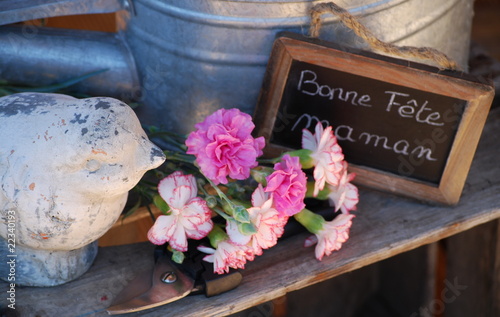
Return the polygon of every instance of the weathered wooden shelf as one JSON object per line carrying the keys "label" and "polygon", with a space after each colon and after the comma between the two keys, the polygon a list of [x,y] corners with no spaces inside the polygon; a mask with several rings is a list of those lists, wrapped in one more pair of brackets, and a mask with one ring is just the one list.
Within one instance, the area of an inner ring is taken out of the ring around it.
{"label": "weathered wooden shelf", "polygon": [[[498,161],[500,150],[498,139],[500,132],[500,109],[494,109],[490,114],[484,131],[459,204],[453,207],[434,206],[370,190],[360,190],[361,198],[351,232],[351,237],[341,250],[320,261],[315,260],[313,248],[304,249],[302,245],[306,234],[300,234],[284,240],[247,265],[242,283],[238,288],[219,296],[207,298],[202,295],[190,296],[162,307],[127,315],[135,316],[222,316],[234,313],[279,297],[285,294],[357,269],[429,243],[445,238],[500,217],[500,165]],[[89,271],[80,278],[65,285],[49,288],[30,288],[16,287],[16,310],[23,316],[107,316],[105,309],[116,295],[137,272],[152,264],[153,246],[147,243],[101,248],[96,261]],[[6,289],[7,283],[1,283],[2,289]]]}

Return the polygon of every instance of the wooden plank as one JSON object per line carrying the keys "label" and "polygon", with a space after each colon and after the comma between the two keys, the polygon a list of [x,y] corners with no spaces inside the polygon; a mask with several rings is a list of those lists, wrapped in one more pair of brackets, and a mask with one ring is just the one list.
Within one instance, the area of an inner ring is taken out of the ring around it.
{"label": "wooden plank", "polygon": [[[244,279],[239,287],[225,294],[209,298],[202,295],[190,296],[168,305],[128,316],[225,316],[261,304],[291,292],[357,269],[429,243],[448,237],[500,217],[500,204],[498,197],[500,190],[500,165],[497,160],[500,154],[497,138],[500,133],[500,109],[495,109],[490,114],[460,202],[454,207],[432,206],[387,194],[361,188],[361,198],[351,232],[351,237],[340,251],[325,258],[320,262],[315,259],[313,249],[303,249],[302,244],[307,235],[301,234],[285,239],[251,263],[243,271]],[[95,263],[88,272],[80,278],[65,285],[49,288],[16,288],[16,311],[28,316],[108,316],[104,310],[110,303],[112,299],[135,274],[151,264],[153,246],[147,243],[101,248]],[[7,290],[7,283],[2,283],[0,289]]]}
{"label": "wooden plank", "polygon": [[[145,207],[141,207],[132,215],[125,218],[126,219],[120,218],[99,240],[99,246],[104,247],[122,245],[148,241],[147,237],[147,233],[154,223],[152,217]],[[155,217],[160,216],[161,211],[153,205],[150,207],[151,211]]]}
{"label": "wooden plank", "polygon": [[432,300],[434,296],[437,242],[435,242],[385,260],[379,263],[380,269],[379,280],[379,297],[385,300],[386,306],[390,307],[391,316],[410,316],[421,307],[427,305]]}
{"label": "wooden plank", "polygon": [[[364,304],[375,292],[378,285],[378,264],[374,264],[362,268],[310,286],[303,289],[291,292],[286,295],[287,299],[287,317],[322,316],[358,316],[360,309]],[[265,312],[259,305],[256,310],[253,308],[248,311],[255,311]],[[265,314],[262,316],[271,316]]]}
{"label": "wooden plank", "polygon": [[34,20],[24,21],[23,24],[32,25],[39,27],[61,28],[68,29],[85,30],[107,32],[116,32],[123,29],[118,27],[118,22],[123,11],[119,12],[81,15],[69,15],[52,17]]}
{"label": "wooden plank", "polygon": [[499,256],[497,252],[499,247],[500,221],[495,220],[449,238],[445,240],[447,253],[447,276],[443,282],[443,290],[431,305],[426,308],[428,311],[445,316],[499,316],[498,306],[500,295],[497,284],[500,278],[500,271],[498,265]]}

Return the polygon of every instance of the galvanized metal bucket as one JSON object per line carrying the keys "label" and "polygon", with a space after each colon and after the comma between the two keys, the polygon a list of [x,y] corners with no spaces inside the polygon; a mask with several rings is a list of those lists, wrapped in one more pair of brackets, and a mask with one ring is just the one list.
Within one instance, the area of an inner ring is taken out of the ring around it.
{"label": "galvanized metal bucket", "polygon": [[102,70],[106,71],[79,82],[71,87],[75,91],[96,96],[108,96],[123,99],[127,101],[131,99],[130,93],[140,86],[134,59],[123,36],[111,33],[78,30],[9,26],[1,26],[0,31],[0,79],[5,80],[11,83],[37,87],[58,84],[86,74]]}
{"label": "galvanized metal bucket", "polygon": [[[194,125],[216,109],[234,107],[251,114],[255,106],[261,86],[267,62],[275,36],[279,31],[290,31],[306,35],[310,24],[309,10],[314,4],[328,1],[263,0],[135,0],[136,15],[130,19],[127,31],[127,39],[135,57],[142,83],[142,100],[145,105],[138,110],[139,117],[145,124],[154,124],[170,130],[186,133],[192,130]],[[337,4],[347,9],[354,15],[381,40],[399,45],[428,46],[439,49],[465,67],[468,54],[473,0],[337,0]],[[366,44],[351,31],[340,25],[335,17],[331,16],[326,18],[319,38],[352,47],[366,48]]]}

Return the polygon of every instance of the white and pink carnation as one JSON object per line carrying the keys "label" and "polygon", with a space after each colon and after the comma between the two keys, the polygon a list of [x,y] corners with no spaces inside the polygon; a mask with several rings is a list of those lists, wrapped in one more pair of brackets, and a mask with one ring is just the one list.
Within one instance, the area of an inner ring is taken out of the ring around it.
{"label": "white and pink carnation", "polygon": [[314,235],[305,240],[304,246],[308,247],[316,244],[315,253],[316,258],[321,261],[324,255],[329,256],[333,251],[337,251],[342,247],[343,243],[347,241],[349,237],[349,231],[352,225],[352,218],[355,216],[351,214],[340,214],[331,221],[324,223],[322,229]]}
{"label": "white and pink carnation", "polygon": [[347,162],[344,161],[341,176],[339,182],[337,186],[333,186],[329,185],[330,192],[328,196],[331,205],[335,206],[335,211],[339,210],[343,213],[346,214],[353,210],[356,210],[357,203],[359,202],[359,197],[358,188],[350,182],[355,178],[355,173],[348,173],[347,168]]}
{"label": "white and pink carnation", "polygon": [[148,232],[148,239],[154,244],[161,245],[167,242],[174,249],[180,251],[187,251],[187,239],[189,238],[198,240],[207,236],[213,227],[213,223],[211,219],[211,212],[206,203],[201,197],[197,197],[197,191],[196,180],[193,175],[185,175],[181,172],[177,171],[162,180],[158,185],[158,191],[160,195],[170,207],[170,214],[166,215],[160,215]]}
{"label": "white and pink carnation", "polygon": [[255,255],[252,248],[246,245],[238,245],[229,240],[225,240],[218,242],[216,250],[210,247],[200,246],[199,245],[198,250],[208,254],[203,259],[203,260],[214,264],[214,273],[223,274],[228,272],[230,268],[237,269],[243,269],[247,261],[251,261],[254,259]]}
{"label": "white and pink carnation", "polygon": [[319,121],[315,128],[315,133],[313,134],[307,129],[303,129],[302,143],[302,147],[312,152],[310,156],[312,158],[314,167],[313,174],[315,181],[315,183],[313,195],[316,197],[320,191],[324,189],[325,183],[333,185],[337,185],[342,175],[343,160],[344,158],[341,147],[337,144],[337,140],[330,125],[325,130]]}
{"label": "white and pink carnation", "polygon": [[256,255],[261,255],[263,249],[268,249],[275,245],[284,232],[284,227],[287,222],[288,218],[287,216],[281,216],[279,212],[273,207],[273,200],[264,190],[260,183],[252,195],[252,207],[247,209],[250,218],[250,222],[254,225],[257,231],[255,234],[246,235],[240,232],[237,226],[237,223],[233,221],[229,221],[226,230],[228,235],[232,242],[239,245],[248,245],[252,247]]}

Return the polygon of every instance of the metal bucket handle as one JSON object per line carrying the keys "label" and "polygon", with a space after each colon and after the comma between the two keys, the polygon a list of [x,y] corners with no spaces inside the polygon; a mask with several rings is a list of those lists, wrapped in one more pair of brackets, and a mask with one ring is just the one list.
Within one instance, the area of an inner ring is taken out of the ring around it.
{"label": "metal bucket handle", "polygon": [[355,32],[355,34],[364,39],[370,46],[374,50],[395,56],[415,58],[434,61],[444,69],[458,70],[459,66],[456,62],[440,51],[433,48],[427,47],[397,46],[380,40],[353,16],[344,9],[332,2],[318,4],[312,7],[310,11],[311,17],[311,24],[309,32],[310,36],[317,38],[321,27],[321,15],[324,13],[331,13],[338,16],[343,24]]}

